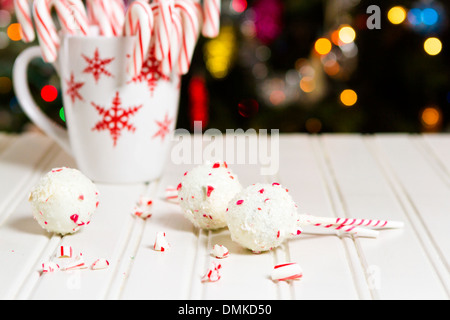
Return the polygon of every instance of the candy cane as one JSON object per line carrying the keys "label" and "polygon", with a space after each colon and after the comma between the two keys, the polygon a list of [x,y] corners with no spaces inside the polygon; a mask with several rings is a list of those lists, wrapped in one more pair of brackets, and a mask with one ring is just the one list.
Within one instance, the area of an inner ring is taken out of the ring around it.
{"label": "candy cane", "polygon": [[198,11],[196,7],[192,2],[183,0],[178,0],[175,4],[175,8],[179,10],[182,18],[183,32],[183,36],[179,64],[179,68],[180,74],[186,74],[189,70],[192,57],[199,34],[200,28],[199,15]]}
{"label": "candy cane", "polygon": [[143,0],[135,0],[129,7],[126,14],[124,35],[129,36],[136,35],[137,37],[136,42],[133,48],[132,56],[127,67],[127,74],[132,78],[139,75],[146,57],[149,50],[151,40],[151,36],[153,28],[153,14],[150,5]]}
{"label": "candy cane", "polygon": [[395,221],[390,221],[374,219],[363,219],[335,218],[317,217],[309,215],[299,215],[299,223],[306,225],[306,224],[319,226],[320,225],[327,228],[333,227],[343,229],[344,229],[347,225],[348,229],[358,227],[364,227],[374,229],[387,229],[391,228],[394,229],[403,228],[404,224],[403,222]]}
{"label": "candy cane", "polygon": [[159,14],[157,21],[155,21],[155,31],[156,35],[155,40],[155,55],[156,59],[161,61],[165,59],[168,55],[170,48],[173,29],[172,18],[173,13],[174,9],[174,4],[173,0],[158,0],[157,3]]}
{"label": "candy cane", "polygon": [[172,17],[173,28],[169,52],[167,58],[162,61],[162,66],[161,66],[163,74],[169,75],[173,72],[179,75],[178,69],[180,54],[182,38],[182,26],[181,17],[178,11],[174,10]]}
{"label": "candy cane", "polygon": [[53,0],[49,2],[55,7],[57,12],[58,18],[64,30],[68,33],[74,35],[76,34],[87,35],[88,33],[89,24],[86,11],[84,6],[81,0]]}
{"label": "candy cane", "polygon": [[109,12],[110,11],[109,7],[110,3],[102,0],[87,0],[87,6],[89,10],[89,18],[91,22],[99,27],[100,34],[104,36],[113,36],[113,29],[110,21]]}
{"label": "candy cane", "polygon": [[203,0],[203,22],[202,33],[205,37],[212,38],[217,37],[219,33],[220,26],[220,22],[221,0]]}
{"label": "candy cane", "polygon": [[81,0],[65,0],[61,1],[49,0],[35,0],[33,6],[33,14],[36,26],[37,33],[44,61],[49,62],[53,62],[56,60],[60,42],[50,11],[52,6],[54,6],[57,12],[58,18],[64,30],[70,34],[80,34],[87,35],[88,31],[88,22],[86,13],[84,12]]}
{"label": "candy cane", "polygon": [[35,0],[33,4],[33,14],[36,26],[36,30],[38,37],[42,54],[44,61],[49,62],[54,62],[57,56],[57,52],[59,48],[59,39],[52,18],[50,14],[50,10],[47,4],[47,0]]}
{"label": "candy cane", "polygon": [[22,40],[27,43],[32,42],[35,38],[35,33],[33,24],[32,19],[31,9],[28,0],[14,0],[14,6],[17,19],[21,26]]}

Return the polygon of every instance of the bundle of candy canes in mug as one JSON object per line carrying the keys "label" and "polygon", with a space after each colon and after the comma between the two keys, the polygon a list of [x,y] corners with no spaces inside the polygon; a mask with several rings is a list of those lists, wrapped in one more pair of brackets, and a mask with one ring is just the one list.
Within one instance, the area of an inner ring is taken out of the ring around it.
{"label": "bundle of candy canes in mug", "polygon": [[174,73],[181,75],[188,73],[197,40],[201,33],[204,37],[213,38],[218,35],[220,24],[220,0],[205,0],[201,3],[195,0],[133,0],[127,6],[123,0],[86,0],[86,7],[82,0],[14,0],[16,15],[21,26],[23,42],[32,42],[37,34],[44,61],[51,63],[56,61],[61,40],[50,11],[55,9],[63,34],[69,35],[114,37],[127,36],[135,36],[136,38],[127,69],[128,76],[132,78],[139,75],[150,48],[154,48],[154,54],[157,60],[161,61],[162,71],[166,74]]}

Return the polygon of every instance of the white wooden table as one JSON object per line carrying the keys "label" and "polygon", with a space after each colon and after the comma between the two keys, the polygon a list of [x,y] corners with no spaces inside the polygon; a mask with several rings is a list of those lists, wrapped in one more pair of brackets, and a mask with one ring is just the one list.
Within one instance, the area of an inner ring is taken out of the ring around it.
{"label": "white wooden table", "polygon": [[[342,237],[334,235],[304,234],[274,250],[263,254],[254,254],[231,241],[228,230],[212,231],[197,231],[183,216],[178,206],[163,200],[165,188],[178,183],[182,175],[192,165],[178,165],[168,162],[166,172],[161,179],[148,185],[98,185],[101,193],[101,203],[90,225],[77,234],[64,237],[48,234],[33,220],[27,198],[30,189],[44,173],[55,167],[65,166],[76,167],[75,162],[47,137],[34,134],[12,135],[0,134],[0,299],[132,299],[209,300],[370,299],[450,299],[450,135],[325,135],[321,136],[285,135],[280,136],[280,167],[276,176],[261,176],[258,165],[231,165],[232,169],[239,177],[243,185],[275,180],[288,187],[295,201],[310,213],[319,216],[391,219],[405,222],[405,229],[382,231],[377,239]],[[82,251],[87,264],[100,256],[109,259],[110,267],[105,270],[60,271],[50,274],[41,274],[41,263],[53,258],[57,247],[63,244],[71,245],[75,251]],[[203,283],[201,279],[213,257],[209,253],[216,242],[230,249],[230,257],[221,261],[222,278],[216,283]],[[303,268],[304,276],[301,281],[275,282],[269,278],[273,266],[283,262],[296,262]],[[147,192],[157,199],[152,218],[145,220],[133,217],[130,212],[140,195]],[[152,250],[157,231],[165,231],[172,248],[164,253]]]}

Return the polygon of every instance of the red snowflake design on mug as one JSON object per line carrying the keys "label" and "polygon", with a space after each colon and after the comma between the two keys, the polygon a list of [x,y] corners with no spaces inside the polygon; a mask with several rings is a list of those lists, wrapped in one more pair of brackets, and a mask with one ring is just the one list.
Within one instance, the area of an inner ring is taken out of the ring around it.
{"label": "red snowflake design on mug", "polygon": [[112,103],[112,107],[109,109],[107,109],[98,105],[93,102],[91,102],[92,105],[97,111],[102,118],[92,129],[92,131],[109,131],[115,147],[117,144],[117,142],[121,135],[123,130],[126,130],[132,133],[134,133],[136,129],[134,125],[130,123],[130,117],[134,116],[142,107],[142,105],[125,108],[121,107],[122,103],[120,97],[119,92],[117,91]]}
{"label": "red snowflake design on mug", "polygon": [[82,54],[83,59],[88,63],[88,65],[83,71],[83,73],[88,73],[92,74],[96,82],[96,84],[102,75],[109,77],[113,77],[113,75],[105,68],[115,59],[113,58],[108,58],[104,59],[100,58],[99,50],[97,47],[94,54],[95,55],[91,58],[87,57],[86,55]]}
{"label": "red snowflake design on mug", "polygon": [[151,96],[153,96],[153,93],[157,86],[159,80],[169,81],[170,77],[166,76],[162,71],[161,61],[157,60],[155,56],[155,48],[152,46],[147,57],[143,64],[141,72],[138,76],[134,77],[130,82],[137,83],[147,83]]}

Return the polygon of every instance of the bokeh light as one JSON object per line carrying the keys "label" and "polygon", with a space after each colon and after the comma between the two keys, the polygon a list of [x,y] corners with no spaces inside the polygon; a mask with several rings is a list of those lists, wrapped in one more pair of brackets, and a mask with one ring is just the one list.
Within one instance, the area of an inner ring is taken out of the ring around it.
{"label": "bokeh light", "polygon": [[414,8],[408,11],[407,17],[408,21],[411,25],[416,26],[420,25],[422,22],[422,14],[421,10],[417,8]]}
{"label": "bokeh light", "polygon": [[344,106],[350,107],[356,104],[358,97],[355,91],[350,89],[345,89],[340,95],[340,100]]}
{"label": "bokeh light", "polygon": [[315,90],[316,86],[316,84],[314,78],[310,76],[305,76],[307,77],[303,77],[300,81],[300,87],[305,93],[309,93]]}
{"label": "bokeh light", "polygon": [[342,43],[346,44],[350,43],[354,41],[356,37],[356,33],[354,29],[350,26],[346,25],[347,26],[342,26],[339,30],[339,38]]}
{"label": "bokeh light", "polygon": [[433,106],[429,106],[431,107],[427,107],[422,111],[421,118],[422,124],[426,127],[431,128],[437,126],[440,122],[441,118],[441,114],[439,110],[435,107]]}
{"label": "bokeh light", "polygon": [[21,32],[21,27],[19,23],[13,23],[11,24],[10,24],[7,30],[7,34],[9,38],[13,41],[19,41],[22,39]]}
{"label": "bokeh light", "polygon": [[326,38],[320,38],[315,42],[315,46],[314,47],[317,53],[321,55],[325,55],[329,53],[331,51],[332,47],[331,41]]}
{"label": "bokeh light", "polygon": [[440,53],[442,49],[442,43],[438,38],[434,37],[429,37],[431,38],[426,39],[424,43],[424,49],[426,53],[432,56],[436,55]]}
{"label": "bokeh light", "polygon": [[421,18],[422,22],[426,25],[431,26],[437,23],[439,18],[439,16],[436,10],[432,8],[426,8],[422,10],[421,14]]}
{"label": "bokeh light", "polygon": [[234,11],[238,13],[240,13],[244,12],[247,8],[247,1],[245,0],[232,0],[231,6]]}
{"label": "bokeh light", "polygon": [[52,102],[56,99],[58,95],[58,91],[54,86],[50,85],[45,85],[41,90],[41,96],[44,101],[48,102]]}
{"label": "bokeh light", "polygon": [[4,94],[9,93],[12,89],[12,82],[10,78],[8,77],[0,77],[0,94]]}
{"label": "bokeh light", "polygon": [[64,108],[61,108],[59,114],[60,117],[63,122],[67,121],[65,119],[65,115]]}
{"label": "bokeh light", "polygon": [[406,11],[403,7],[399,6],[395,6],[388,11],[388,20],[393,24],[401,24],[406,18]]}

